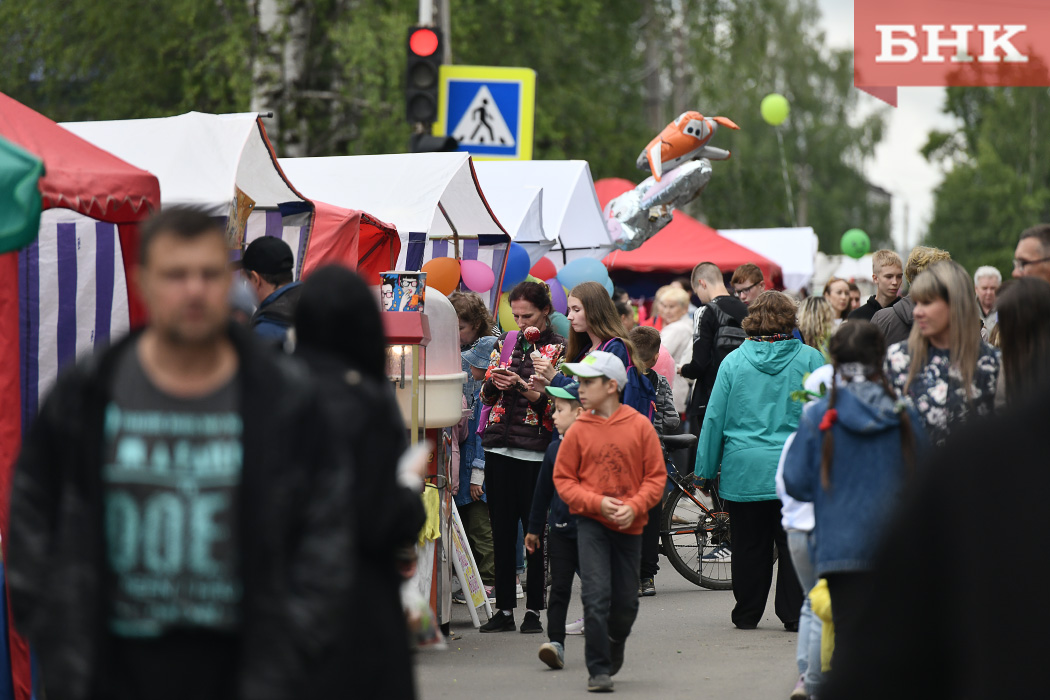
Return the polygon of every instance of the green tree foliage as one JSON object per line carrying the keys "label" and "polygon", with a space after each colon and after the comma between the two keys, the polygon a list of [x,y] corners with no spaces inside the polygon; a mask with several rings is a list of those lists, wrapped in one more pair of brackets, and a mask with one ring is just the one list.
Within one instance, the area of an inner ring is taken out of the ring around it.
{"label": "green tree foliage", "polygon": [[139,0],[135,2],[103,2],[88,0],[1,0],[0,13],[0,90],[58,121],[113,119],[165,116],[191,110],[229,111],[246,109],[251,87],[251,12],[242,0]]}
{"label": "green tree foliage", "polygon": [[[638,154],[662,126],[686,109],[728,116],[742,126],[742,132],[720,131],[714,144],[734,151],[730,163],[716,163],[712,184],[691,211],[720,228],[790,225],[775,130],[760,119],[759,102],[770,91],[785,93],[792,106],[791,118],[781,127],[798,220],[817,229],[823,250],[836,253],[840,233],[856,225],[868,231],[876,243],[889,241],[889,208],[871,198],[861,168],[882,136],[882,116],[851,124],[856,100],[849,52],[828,50],[816,27],[818,17],[813,0],[451,0],[451,47],[454,64],[532,67],[537,73],[535,157],[541,159],[585,158],[595,177],[623,176],[637,182],[646,176],[633,165]],[[261,32],[259,19],[261,0],[149,0],[110,3],[97,0],[0,0],[0,89],[57,120],[112,119],[165,116],[191,110],[214,112],[248,111],[253,101],[253,78],[277,81],[266,106],[279,113],[271,134],[278,151],[322,155],[405,152],[411,130],[403,115],[406,29],[417,21],[417,0],[277,0],[288,27]],[[256,71],[260,58],[268,59],[267,70],[284,71],[285,80]],[[287,60],[298,61],[296,70],[287,70]]]}
{"label": "green tree foliage", "polygon": [[[636,0],[515,0],[477,0],[452,3],[451,34],[453,62],[462,65],[524,66],[537,71],[537,92],[534,157],[538,159],[582,158],[589,161],[596,178],[607,175],[636,175],[633,158],[651,136],[644,123],[638,78],[641,68],[635,25],[641,10]],[[348,74],[343,89],[351,110],[349,122],[357,125],[355,137],[346,143],[347,152],[360,153],[403,151],[410,132],[404,121],[403,97],[406,28],[416,20],[417,0],[374,0],[356,5],[347,22],[333,29],[332,38],[340,64]]]}
{"label": "green tree foliage", "polygon": [[729,163],[714,163],[714,176],[698,207],[700,214],[717,228],[792,226],[775,129],[762,120],[758,106],[764,96],[775,91],[785,95],[791,106],[790,118],[780,126],[798,221],[816,230],[822,251],[837,254],[842,233],[855,226],[867,231],[876,245],[891,244],[889,205],[874,198],[861,169],[883,136],[884,116],[876,112],[860,123],[851,123],[858,96],[853,83],[852,51],[830,49],[816,27],[819,15],[812,0],[755,0],[751,2],[725,2],[721,0],[682,0],[684,21],[689,22],[687,55],[682,72],[670,76],[671,94],[684,93],[687,106],[708,115],[720,114],[732,118],[742,131],[719,130],[714,144],[734,152]]}
{"label": "green tree foliage", "polygon": [[1012,257],[1020,232],[1032,225],[1050,220],[1050,162],[1042,155],[1050,151],[1050,99],[1045,88],[949,88],[944,111],[959,118],[962,126],[954,133],[932,132],[923,151],[929,161],[945,165],[945,179],[935,192],[934,214],[926,240],[929,244],[950,250],[954,258],[972,272],[980,265],[994,265],[1007,277],[1012,270]]}

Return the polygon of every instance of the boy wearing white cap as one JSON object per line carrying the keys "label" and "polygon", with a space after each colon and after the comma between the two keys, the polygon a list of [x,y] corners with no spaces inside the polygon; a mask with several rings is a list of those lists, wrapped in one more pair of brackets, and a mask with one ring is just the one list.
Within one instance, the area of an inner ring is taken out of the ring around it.
{"label": "boy wearing white cap", "polygon": [[585,625],[585,656],[589,673],[588,690],[594,692],[612,692],[612,678],[623,665],[625,643],[638,612],[638,582],[641,552],[641,532],[648,519],[648,511],[661,499],[667,477],[658,435],[648,419],[620,401],[628,377],[622,360],[610,353],[595,350],[578,363],[566,363],[561,370],[580,379],[579,398],[585,410],[562,441],[554,471],[554,488],[573,514],[578,515],[577,532]]}

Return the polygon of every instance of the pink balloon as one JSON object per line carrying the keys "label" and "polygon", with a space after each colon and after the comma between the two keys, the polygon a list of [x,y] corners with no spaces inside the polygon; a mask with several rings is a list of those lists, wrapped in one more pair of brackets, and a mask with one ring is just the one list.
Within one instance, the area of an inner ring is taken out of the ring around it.
{"label": "pink balloon", "polygon": [[673,358],[667,350],[667,349],[661,346],[657,361],[654,367],[655,371],[666,378],[672,385],[676,375],[676,366]]}
{"label": "pink balloon", "polygon": [[564,289],[556,277],[553,277],[545,281],[550,289],[550,293],[553,309],[562,314],[567,314],[567,297]]}
{"label": "pink balloon", "polygon": [[483,262],[476,260],[461,260],[461,272],[462,280],[465,286],[472,291],[480,293],[488,291],[493,287],[495,280],[493,270]]}

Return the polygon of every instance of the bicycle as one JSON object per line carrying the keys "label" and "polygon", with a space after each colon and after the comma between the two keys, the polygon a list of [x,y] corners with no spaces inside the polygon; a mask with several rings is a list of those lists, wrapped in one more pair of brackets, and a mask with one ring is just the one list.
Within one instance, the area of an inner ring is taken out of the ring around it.
{"label": "bicycle", "polygon": [[674,489],[664,497],[660,533],[664,553],[674,568],[688,580],[699,586],[714,590],[730,590],[732,586],[729,516],[713,482],[708,495],[693,487],[691,476],[682,474],[671,459],[670,452],[690,448],[697,442],[697,435],[666,435],[662,439],[668,458],[668,481]]}

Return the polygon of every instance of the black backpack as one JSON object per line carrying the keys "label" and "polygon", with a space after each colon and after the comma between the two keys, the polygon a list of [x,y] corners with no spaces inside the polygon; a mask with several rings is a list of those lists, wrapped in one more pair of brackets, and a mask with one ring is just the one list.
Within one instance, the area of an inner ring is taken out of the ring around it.
{"label": "black backpack", "polygon": [[738,320],[729,315],[713,302],[704,305],[714,313],[718,326],[714,341],[714,349],[719,357],[723,358],[742,344],[747,336]]}

